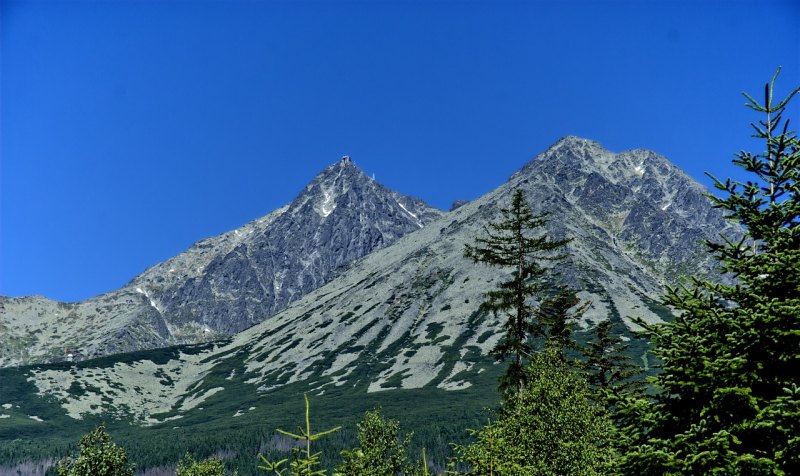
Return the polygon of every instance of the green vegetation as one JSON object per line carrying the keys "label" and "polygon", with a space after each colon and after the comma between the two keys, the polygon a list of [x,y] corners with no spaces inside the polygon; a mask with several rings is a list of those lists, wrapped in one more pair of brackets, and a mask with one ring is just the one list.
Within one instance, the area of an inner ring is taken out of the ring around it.
{"label": "green vegetation", "polygon": [[459,459],[471,468],[465,473],[452,472],[451,474],[480,475],[608,475],[613,473],[614,457],[612,447],[613,427],[606,411],[592,403],[590,390],[584,379],[566,363],[558,349],[550,348],[533,357],[526,369],[529,374],[526,384],[518,393],[509,395],[503,404],[497,420],[472,433],[476,441],[468,445],[456,447]]}
{"label": "green vegetation", "polygon": [[[300,428],[297,435],[280,429],[276,430],[282,434],[288,436],[297,440],[304,441],[306,445],[305,452],[295,449],[293,461],[290,464],[290,476],[324,476],[326,471],[320,468],[320,463],[319,461],[320,453],[312,453],[311,448],[311,442],[319,439],[324,436],[331,434],[341,429],[340,426],[318,433],[313,433],[311,428],[310,417],[310,411],[308,397],[304,393],[305,407],[305,429]],[[259,456],[265,464],[264,466],[259,466],[259,469],[281,476],[286,471],[279,469],[286,460],[286,459],[275,462],[271,462],[260,453]]]}
{"label": "green vegetation", "polygon": [[[490,222],[484,229],[485,237],[477,237],[475,245],[465,245],[464,256],[475,262],[495,266],[512,267],[514,271],[511,278],[500,283],[497,289],[488,291],[480,309],[486,312],[501,313],[506,316],[503,336],[491,351],[498,361],[512,359],[500,381],[500,388],[505,393],[520,391],[526,383],[525,363],[533,351],[531,339],[542,334],[542,329],[533,318],[535,310],[530,303],[531,298],[541,297],[546,288],[542,278],[548,273],[540,262],[560,259],[553,252],[564,247],[570,240],[555,240],[543,233],[546,215],[534,215],[525,200],[522,190],[518,189],[513,194],[511,208],[501,208],[502,220],[498,222]],[[531,232],[541,232],[536,237],[530,237]]]}
{"label": "green vegetation", "polygon": [[334,476],[394,476],[415,475],[413,467],[408,464],[407,450],[411,439],[411,433],[401,438],[399,434],[399,421],[390,419],[385,419],[379,408],[367,412],[361,422],[357,424],[357,437],[360,446],[354,449],[342,451],[343,462],[337,467]]}
{"label": "green vegetation", "polygon": [[58,463],[58,476],[132,476],[134,471],[129,464],[125,450],[114,443],[105,429],[105,425],[102,424],[91,432],[83,436],[80,443],[80,455],[76,458],[68,458]]}
{"label": "green vegetation", "polygon": [[192,457],[190,453],[186,453],[179,463],[176,469],[176,476],[225,476],[225,470],[223,462],[217,458],[210,458],[201,461],[197,461]]}
{"label": "green vegetation", "polygon": [[776,103],[772,98],[777,73],[765,87],[763,104],[746,94],[749,108],[764,114],[764,119],[753,125],[756,137],[764,141],[764,153],[740,152],[734,162],[751,175],[747,183],[714,180],[726,197],[709,196],[714,206],[726,212],[729,219],[739,222],[746,235],[742,240],[707,243],[708,251],[737,282],[730,284],[696,278],[668,292],[666,302],[680,311],[673,323],[647,327],[657,356],[661,361],[661,371],[655,378],[656,393],[652,401],[629,400],[622,405],[631,417],[626,428],[629,447],[624,459],[626,474],[726,474],[777,475],[800,474],[800,390],[797,383],[800,355],[800,142],[782,117],[788,102],[800,89],[793,90],[785,100]]}

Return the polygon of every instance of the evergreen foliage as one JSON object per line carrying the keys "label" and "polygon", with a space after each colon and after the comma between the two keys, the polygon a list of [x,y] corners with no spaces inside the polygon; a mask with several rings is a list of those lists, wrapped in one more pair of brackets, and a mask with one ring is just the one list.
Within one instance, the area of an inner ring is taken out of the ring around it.
{"label": "evergreen foliage", "polygon": [[450,471],[450,475],[500,476],[615,475],[614,453],[610,446],[613,435],[613,427],[605,410],[592,402],[590,390],[584,379],[564,361],[556,349],[550,348],[532,358],[526,370],[529,374],[527,382],[521,391],[511,395],[504,401],[498,419],[479,430],[470,431],[477,440],[468,445],[455,446],[458,459],[472,468],[465,473]]}
{"label": "evergreen foliage", "polygon": [[588,302],[581,302],[574,290],[562,285],[558,288],[558,292],[552,296],[544,298],[535,311],[535,317],[542,329],[545,339],[545,346],[553,349],[566,363],[568,359],[567,352],[578,350],[578,345],[573,336],[575,326],[588,307]]}
{"label": "evergreen foliage", "polygon": [[633,364],[625,353],[629,346],[617,335],[612,332],[613,323],[606,319],[597,324],[593,331],[593,340],[589,341],[581,351],[585,358],[585,367],[587,380],[591,387],[601,393],[608,391],[616,394],[633,391],[640,392],[643,386],[643,382],[633,378],[642,371],[638,366]]}
{"label": "evergreen foliage", "polygon": [[[561,259],[553,253],[567,244],[569,240],[557,240],[550,237],[543,231],[546,215],[534,215],[525,200],[522,190],[518,189],[513,194],[510,208],[501,208],[502,219],[498,222],[490,222],[484,229],[485,237],[477,237],[474,245],[465,245],[464,256],[475,262],[495,266],[510,267],[514,269],[512,276],[499,284],[498,288],[486,293],[486,299],[480,306],[481,310],[506,316],[503,336],[490,353],[499,361],[512,360],[500,382],[500,388],[505,393],[519,391],[526,383],[525,363],[533,351],[531,338],[542,335],[542,328],[532,320],[534,309],[530,302],[532,298],[540,297],[545,289],[543,278],[547,272],[540,262]],[[540,232],[535,236],[528,236],[533,232]]]}
{"label": "evergreen foliage", "polygon": [[200,461],[195,460],[190,453],[186,453],[179,463],[176,470],[176,476],[225,476],[225,471],[223,463],[219,458],[210,458]]}
{"label": "evergreen foliage", "polygon": [[68,458],[59,462],[57,468],[58,476],[132,476],[134,471],[129,464],[125,450],[115,444],[105,429],[105,424],[101,424],[89,433],[82,437],[80,443],[80,454],[76,459]]}
{"label": "evergreen foliage", "polygon": [[350,450],[342,450],[343,462],[336,470],[336,476],[396,476],[415,474],[407,461],[407,450],[411,437],[411,433],[401,438],[399,434],[399,421],[390,419],[384,419],[379,408],[367,412],[361,422],[357,423],[357,436],[360,447]]}
{"label": "evergreen foliage", "polygon": [[800,376],[800,180],[800,154],[797,136],[782,119],[788,102],[800,89],[793,90],[786,99],[776,103],[772,96],[778,71],[766,86],[763,104],[746,94],[748,106],[766,117],[753,125],[756,137],[764,142],[764,151],[757,154],[741,151],[733,162],[753,177],[747,182],[713,180],[725,198],[710,196],[714,207],[724,210],[728,218],[741,224],[745,238],[706,244],[724,272],[735,278],[733,284],[697,279],[669,291],[665,302],[680,311],[674,322],[648,328],[663,370],[654,380],[658,390],[654,403],[643,412],[641,402],[630,401],[630,408],[639,408],[640,431],[626,457],[628,474],[733,474],[761,475],[800,474],[800,430],[798,422],[798,380]]}
{"label": "evergreen foliage", "polygon": [[[291,476],[324,476],[327,472],[319,466],[321,466],[319,459],[321,453],[312,453],[311,448],[311,442],[317,440],[322,437],[338,431],[341,427],[337,427],[318,433],[313,433],[311,429],[309,403],[307,395],[304,393],[305,407],[305,429],[299,428],[297,434],[278,429],[276,430],[280,433],[306,443],[306,450],[301,450],[295,449],[294,456],[289,468]],[[281,476],[285,474],[285,470],[280,467],[287,461],[286,459],[275,462],[271,462],[260,453],[259,457],[264,462],[264,466],[258,466],[259,469]]]}

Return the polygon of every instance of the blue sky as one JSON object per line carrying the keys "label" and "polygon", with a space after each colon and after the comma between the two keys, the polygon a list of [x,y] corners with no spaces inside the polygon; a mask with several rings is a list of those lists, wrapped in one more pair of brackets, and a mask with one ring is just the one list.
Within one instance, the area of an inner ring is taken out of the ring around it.
{"label": "blue sky", "polygon": [[[800,84],[800,2],[792,1],[397,2],[139,1],[0,1],[0,295],[38,294],[70,302],[115,289],[149,266],[177,254],[197,240],[233,229],[290,201],[315,174],[345,154],[387,186],[446,209],[454,199],[474,199],[504,182],[513,172],[560,137],[572,134],[594,139],[613,151],[645,147],[663,154],[705,184],[704,170],[724,177],[737,172],[728,165],[734,151],[761,146],[750,138],[749,122],[758,118],[743,106],[742,90],[760,95],[765,81],[782,64],[779,92]],[[790,114],[800,124],[800,107],[795,103]]]}

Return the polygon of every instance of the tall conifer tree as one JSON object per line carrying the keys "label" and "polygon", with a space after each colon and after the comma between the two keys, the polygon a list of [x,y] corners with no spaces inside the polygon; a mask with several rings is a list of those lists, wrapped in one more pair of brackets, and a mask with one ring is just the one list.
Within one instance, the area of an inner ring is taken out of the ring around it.
{"label": "tall conifer tree", "polygon": [[[542,328],[542,332],[545,338],[545,346],[553,349],[564,362],[568,362],[567,351],[577,351],[579,347],[573,336],[575,327],[578,321],[589,307],[590,302],[581,302],[576,291],[562,284],[554,295],[544,298],[540,303],[534,314],[536,320]],[[572,366],[577,366],[578,361],[571,361]]]}
{"label": "tall conifer tree", "polygon": [[594,389],[603,392],[608,391],[616,393],[641,390],[644,384],[641,380],[633,378],[642,371],[640,367],[632,363],[630,359],[625,353],[630,345],[623,342],[622,338],[613,332],[613,323],[607,319],[598,323],[594,329],[592,338],[581,351],[586,359],[585,363],[587,380]]}
{"label": "tall conifer tree", "polygon": [[776,103],[772,93],[777,73],[765,87],[763,104],[746,94],[748,106],[766,117],[754,125],[755,136],[764,142],[764,151],[757,154],[741,151],[733,162],[751,175],[749,182],[714,181],[725,197],[709,196],[714,206],[726,212],[728,218],[739,223],[746,236],[742,239],[707,244],[723,270],[735,279],[734,284],[696,279],[668,292],[667,303],[679,311],[673,323],[649,328],[663,370],[656,378],[658,393],[640,443],[626,455],[628,474],[714,474],[761,475],[800,474],[800,265],[800,153],[797,136],[783,119],[787,103],[800,89],[793,90],[786,99]]}
{"label": "tall conifer tree", "polygon": [[544,232],[546,214],[534,215],[525,200],[522,190],[516,189],[513,194],[510,208],[501,208],[502,219],[498,222],[493,222],[484,227],[485,236],[476,238],[475,245],[465,245],[464,255],[475,262],[496,266],[510,267],[514,270],[512,276],[499,284],[498,289],[486,292],[486,299],[481,305],[482,310],[505,315],[504,335],[491,352],[497,360],[504,361],[510,358],[511,362],[505,374],[501,377],[500,388],[505,392],[519,391],[527,381],[525,363],[532,353],[531,337],[542,335],[542,327],[532,320],[534,310],[530,299],[540,297],[545,288],[543,278],[548,273],[542,262],[562,258],[553,252],[563,247],[570,241],[553,239]]}

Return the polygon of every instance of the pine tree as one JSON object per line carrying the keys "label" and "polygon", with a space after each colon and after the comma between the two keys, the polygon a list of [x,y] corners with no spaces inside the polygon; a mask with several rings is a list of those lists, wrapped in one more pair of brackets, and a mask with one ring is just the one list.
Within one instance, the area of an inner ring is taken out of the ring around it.
{"label": "pine tree", "polygon": [[706,244],[723,271],[734,277],[734,284],[697,279],[668,292],[666,302],[679,311],[673,323],[649,328],[656,355],[662,360],[661,371],[655,381],[659,392],[640,432],[646,438],[626,455],[628,474],[800,474],[800,431],[797,418],[800,401],[796,383],[800,380],[800,154],[797,136],[782,119],[788,102],[800,89],[793,90],[785,100],[775,103],[773,93],[777,72],[766,86],[763,104],[746,94],[748,106],[766,117],[754,125],[755,136],[764,142],[765,151],[757,154],[741,151],[733,161],[753,177],[747,183],[713,180],[725,198],[710,196],[714,207],[724,210],[728,218],[741,224],[745,238]]}
{"label": "pine tree", "polygon": [[[573,336],[576,324],[588,308],[589,302],[581,302],[575,291],[562,284],[555,295],[544,298],[535,311],[535,318],[541,327],[545,340],[545,347],[553,348],[563,361],[568,362],[567,351],[578,351],[578,345]],[[577,367],[577,362],[570,362]]]}
{"label": "pine tree", "polygon": [[342,450],[343,463],[337,467],[334,476],[399,476],[412,474],[413,470],[407,461],[407,450],[411,434],[401,438],[399,434],[399,421],[390,419],[384,419],[379,408],[367,412],[361,422],[357,423],[357,436],[360,446],[352,450]]}
{"label": "pine tree", "polygon": [[[305,442],[306,446],[305,450],[301,450],[295,449],[293,461],[290,462],[290,476],[326,476],[326,471],[320,467],[321,465],[319,459],[320,453],[313,453],[311,449],[311,442],[337,431],[341,428],[340,426],[324,431],[316,433],[312,432],[310,420],[310,410],[308,397],[304,393],[305,409],[305,428],[299,428],[296,434],[281,429],[277,429],[278,433],[288,436],[297,440]],[[268,460],[263,455],[259,453],[259,457],[265,465],[257,467],[263,471],[270,472],[278,476],[284,476],[287,470],[281,468],[287,459],[274,462]]]}
{"label": "pine tree", "polygon": [[[546,288],[542,279],[547,273],[547,269],[542,266],[541,262],[560,259],[553,253],[567,244],[569,240],[556,240],[544,233],[546,215],[534,215],[525,201],[523,192],[517,188],[513,194],[510,208],[501,208],[502,219],[498,222],[493,222],[484,227],[485,237],[478,237],[474,245],[465,245],[464,255],[476,262],[493,266],[512,267],[514,271],[510,279],[500,283],[498,289],[486,292],[486,299],[481,305],[480,310],[496,314],[505,314],[504,334],[491,353],[499,361],[512,360],[500,382],[500,388],[505,393],[520,390],[526,382],[525,363],[532,353],[531,337],[543,335],[541,327],[532,320],[534,310],[530,299],[540,296]],[[539,232],[536,236],[530,237],[532,232]]]}
{"label": "pine tree", "polygon": [[643,381],[632,379],[642,371],[638,366],[633,364],[625,353],[630,344],[625,344],[620,336],[612,332],[613,323],[606,319],[597,324],[594,329],[594,338],[581,350],[586,359],[585,364],[588,382],[593,388],[602,393],[609,391],[617,394],[628,391],[641,390]]}

